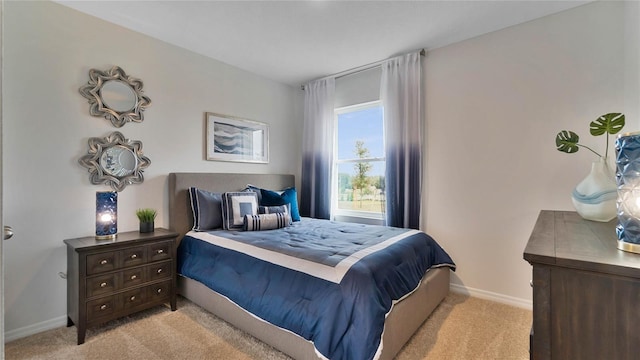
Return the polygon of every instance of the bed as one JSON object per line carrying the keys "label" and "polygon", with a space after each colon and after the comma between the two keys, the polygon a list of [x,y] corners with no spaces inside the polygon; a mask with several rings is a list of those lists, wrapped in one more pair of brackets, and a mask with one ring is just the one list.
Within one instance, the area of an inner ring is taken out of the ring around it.
{"label": "bed", "polygon": [[[181,295],[242,330],[288,355],[296,359],[311,359],[326,358],[326,352],[318,352],[314,343],[291,331],[279,326],[274,325],[247,311],[225,296],[213,290],[203,282],[178,274],[178,291]],[[394,303],[384,320],[384,330],[374,358],[383,359],[392,359],[448,293],[450,272],[455,266],[451,262],[451,266],[433,267],[428,270],[415,289],[399,301]],[[179,233],[178,242],[193,228],[193,219],[188,189],[192,187],[219,193],[240,191],[251,183],[267,189],[283,189],[295,186],[294,175],[264,174],[189,173],[170,173],[169,178],[169,227]],[[191,241],[191,236],[187,236],[187,240]],[[335,357],[346,357],[343,354]]]}

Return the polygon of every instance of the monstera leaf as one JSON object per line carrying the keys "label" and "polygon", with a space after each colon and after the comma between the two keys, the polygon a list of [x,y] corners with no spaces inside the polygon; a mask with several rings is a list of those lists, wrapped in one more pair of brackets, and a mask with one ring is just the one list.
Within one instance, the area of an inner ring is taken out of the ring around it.
{"label": "monstera leaf", "polygon": [[576,152],[582,147],[590,151],[596,155],[606,160],[608,158],[609,142],[609,135],[613,135],[621,131],[625,124],[625,116],[621,113],[610,113],[599,116],[601,117],[590,123],[590,133],[594,136],[598,136],[606,134],[605,138],[606,140],[604,156],[587,146],[579,143],[579,136],[574,132],[566,130],[559,132],[556,136],[556,144],[557,150],[563,152],[571,154]]}
{"label": "monstera leaf", "polygon": [[579,136],[575,133],[571,131],[564,130],[559,132],[556,136],[556,141],[555,139],[557,150],[566,153],[575,153],[580,149],[578,144],[579,140]]}
{"label": "monstera leaf", "polygon": [[624,127],[625,123],[625,118],[624,114],[620,113],[609,113],[599,117],[598,119],[590,123],[590,131],[591,135],[596,136],[602,135],[606,133],[612,135],[617,133]]}

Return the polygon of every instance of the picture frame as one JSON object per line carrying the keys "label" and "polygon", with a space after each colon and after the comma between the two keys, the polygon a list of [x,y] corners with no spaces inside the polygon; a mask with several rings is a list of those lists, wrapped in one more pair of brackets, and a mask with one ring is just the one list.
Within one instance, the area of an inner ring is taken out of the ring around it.
{"label": "picture frame", "polygon": [[206,160],[258,163],[269,163],[269,126],[264,123],[246,119],[209,112],[205,112],[206,126]]}

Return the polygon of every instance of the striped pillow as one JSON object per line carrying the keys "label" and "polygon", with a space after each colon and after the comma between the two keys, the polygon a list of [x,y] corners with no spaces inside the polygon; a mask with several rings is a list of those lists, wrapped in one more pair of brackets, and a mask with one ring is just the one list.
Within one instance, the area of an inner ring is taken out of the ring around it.
{"label": "striped pillow", "polygon": [[192,230],[199,231],[206,231],[221,228],[223,224],[222,211],[222,193],[215,193],[199,189],[195,187],[190,187],[189,192],[193,217],[193,225]]}
{"label": "striped pillow", "polygon": [[286,204],[288,205],[270,206],[259,206],[258,210],[258,214],[268,214],[279,213],[283,213],[288,215],[290,220],[289,225],[291,225],[292,224],[290,212],[289,207],[290,209],[290,204]]}
{"label": "striped pillow", "polygon": [[272,213],[270,214],[248,215],[244,215],[244,221],[243,230],[248,231],[252,231],[269,230],[283,228],[289,225],[291,221],[290,217],[288,213]]}

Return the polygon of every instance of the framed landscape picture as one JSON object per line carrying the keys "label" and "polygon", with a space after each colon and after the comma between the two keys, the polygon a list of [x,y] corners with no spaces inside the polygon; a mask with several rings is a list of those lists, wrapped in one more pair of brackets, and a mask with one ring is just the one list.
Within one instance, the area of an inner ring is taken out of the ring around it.
{"label": "framed landscape picture", "polygon": [[242,162],[265,163],[269,163],[269,129],[267,124],[225,115],[207,112],[205,113],[206,121],[206,160],[231,161]]}

